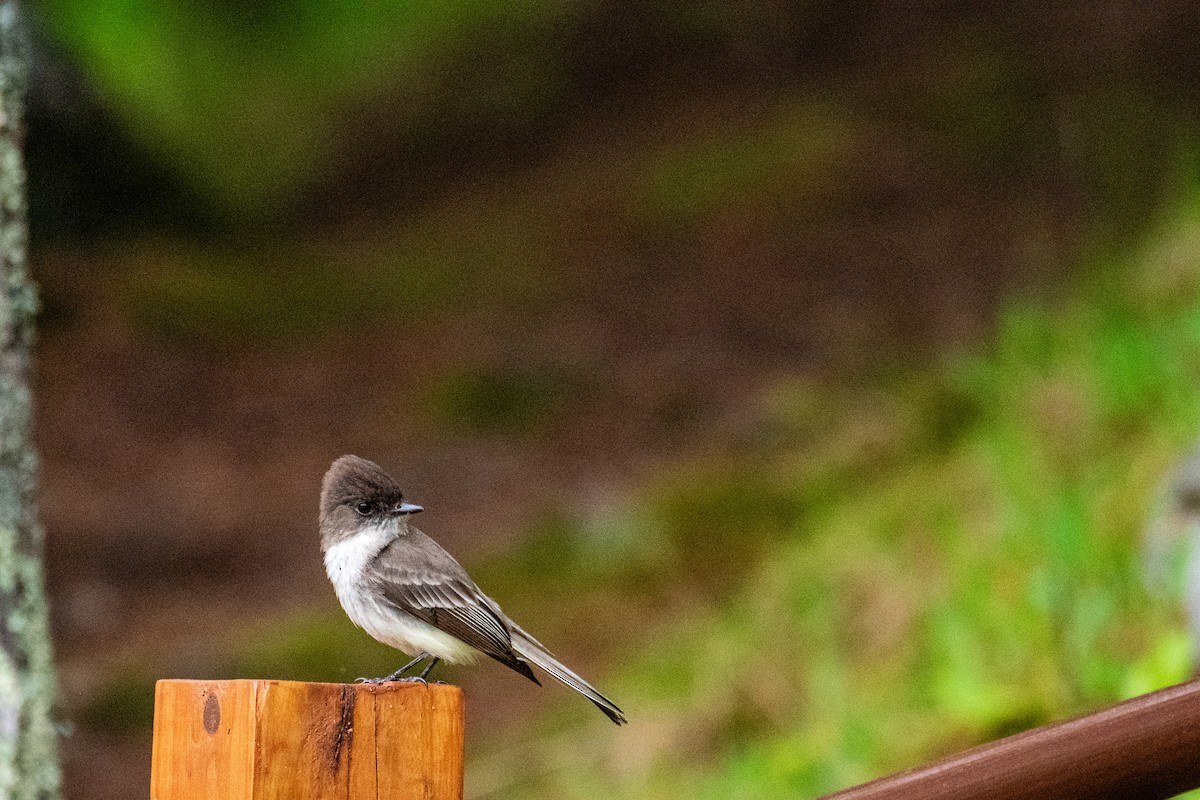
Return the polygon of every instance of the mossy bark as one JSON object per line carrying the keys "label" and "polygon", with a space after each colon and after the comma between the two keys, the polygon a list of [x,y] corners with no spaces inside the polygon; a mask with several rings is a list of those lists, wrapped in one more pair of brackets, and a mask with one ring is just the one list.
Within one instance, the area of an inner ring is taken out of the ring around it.
{"label": "mossy bark", "polygon": [[58,797],[60,782],[53,711],[54,685],[42,565],[43,534],[38,519],[36,503],[36,458],[32,441],[32,406],[29,379],[37,295],[27,269],[27,210],[22,146],[24,137],[23,107],[28,75],[28,50],[14,0],[0,0],[0,800],[48,800]]}

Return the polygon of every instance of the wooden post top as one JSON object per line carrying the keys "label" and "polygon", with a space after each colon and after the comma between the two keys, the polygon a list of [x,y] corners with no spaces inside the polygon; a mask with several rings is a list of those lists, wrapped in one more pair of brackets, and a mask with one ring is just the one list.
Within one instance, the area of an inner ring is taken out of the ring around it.
{"label": "wooden post top", "polygon": [[161,680],[156,687],[150,800],[431,800],[460,800],[463,789],[463,697],[458,686],[402,682],[379,685],[314,683],[265,680]]}

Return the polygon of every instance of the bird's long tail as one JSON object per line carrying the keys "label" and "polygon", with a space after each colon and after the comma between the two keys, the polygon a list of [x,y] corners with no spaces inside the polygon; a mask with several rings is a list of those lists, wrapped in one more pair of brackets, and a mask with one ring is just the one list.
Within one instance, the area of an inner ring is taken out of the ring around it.
{"label": "bird's long tail", "polygon": [[560,662],[539,642],[519,627],[512,624],[512,647],[516,653],[588,699],[593,703],[616,724],[620,725],[626,723],[627,719],[621,709],[582,678]]}

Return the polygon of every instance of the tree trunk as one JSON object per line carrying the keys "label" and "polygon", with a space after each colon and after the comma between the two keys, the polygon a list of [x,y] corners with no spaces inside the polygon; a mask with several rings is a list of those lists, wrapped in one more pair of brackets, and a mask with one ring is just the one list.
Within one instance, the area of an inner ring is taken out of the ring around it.
{"label": "tree trunk", "polygon": [[0,0],[0,800],[50,800],[58,797],[60,780],[53,713],[54,684],[41,559],[43,536],[36,509],[36,459],[31,438],[32,414],[29,375],[37,296],[27,268],[27,210],[22,149],[24,134],[23,111],[28,72],[28,47],[20,26],[16,0]]}

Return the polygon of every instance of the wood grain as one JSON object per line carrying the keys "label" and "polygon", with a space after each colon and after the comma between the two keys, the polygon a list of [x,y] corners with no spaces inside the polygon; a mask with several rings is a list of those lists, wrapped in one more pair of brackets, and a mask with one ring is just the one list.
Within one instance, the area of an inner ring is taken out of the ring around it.
{"label": "wood grain", "polygon": [[157,683],[151,785],[151,800],[418,800],[460,800],[463,787],[463,709],[461,692],[456,686],[395,683],[379,686],[243,680],[209,682],[168,680]]}
{"label": "wood grain", "polygon": [[251,800],[255,726],[253,681],[213,682],[189,681],[158,681],[156,688],[151,784],[151,798],[226,798],[230,800]]}
{"label": "wood grain", "polygon": [[1112,798],[1116,800],[1160,800],[1200,786],[1200,681],[1190,681],[1115,705],[1085,717],[1036,729],[969,750],[936,763],[829,795],[824,800],[943,800],[970,798],[981,800],[1081,800],[1085,798]]}
{"label": "wood grain", "polygon": [[[377,720],[378,797],[427,798],[461,797],[463,792],[463,752],[461,746],[455,754],[433,752],[441,741],[463,741],[463,717],[460,704],[448,701],[438,685],[405,687],[416,690],[397,693],[392,689],[393,683],[373,688],[377,699],[396,709],[393,714],[415,720],[414,724],[389,728],[390,734],[384,737],[382,727]],[[422,766],[433,762],[440,764],[439,769],[429,769]]]}

